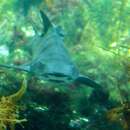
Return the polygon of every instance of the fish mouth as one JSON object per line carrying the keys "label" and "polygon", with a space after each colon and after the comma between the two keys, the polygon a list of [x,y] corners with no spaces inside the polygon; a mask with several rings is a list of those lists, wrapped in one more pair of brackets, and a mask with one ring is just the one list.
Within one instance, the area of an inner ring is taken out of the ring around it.
{"label": "fish mouth", "polygon": [[44,77],[49,80],[52,81],[64,83],[68,83],[73,81],[73,78],[71,76],[60,73],[54,72],[56,73],[48,73],[44,74]]}

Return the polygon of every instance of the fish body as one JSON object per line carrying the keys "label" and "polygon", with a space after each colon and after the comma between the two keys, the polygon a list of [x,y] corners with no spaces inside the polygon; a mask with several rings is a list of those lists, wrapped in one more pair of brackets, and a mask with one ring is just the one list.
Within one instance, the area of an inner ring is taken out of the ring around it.
{"label": "fish body", "polygon": [[[28,63],[19,66],[7,65],[0,65],[0,67],[12,68],[34,74],[35,76],[40,77],[43,79],[59,82],[64,82],[69,83],[76,82],[85,84],[93,87],[97,86],[99,85],[92,80],[85,76],[81,76],[78,69],[72,61],[68,52],[64,45],[64,35],[62,29],[57,26],[52,25],[48,18],[43,12],[44,11],[40,11],[43,22],[47,21],[48,25],[43,32],[44,35],[37,35],[32,38],[28,45],[30,48],[32,56],[32,60]],[[44,27],[46,25],[45,23]]]}

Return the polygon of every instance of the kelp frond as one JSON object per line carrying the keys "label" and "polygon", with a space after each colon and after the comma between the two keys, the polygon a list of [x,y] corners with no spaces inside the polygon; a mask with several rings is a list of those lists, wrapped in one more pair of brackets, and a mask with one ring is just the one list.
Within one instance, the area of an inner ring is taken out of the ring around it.
{"label": "kelp frond", "polygon": [[119,107],[116,107],[112,109],[107,112],[107,119],[112,122],[116,122],[120,124],[122,125],[120,126],[122,126],[124,130],[129,130],[130,128],[130,103],[126,103],[121,106]]}
{"label": "kelp frond", "polygon": [[19,123],[19,124],[28,120],[24,119],[19,119],[19,106],[17,105],[17,101],[19,101],[22,97],[25,92],[27,87],[27,83],[25,79],[24,80],[22,86],[19,91],[12,95],[8,96],[3,96],[0,100],[0,130],[7,130],[8,127],[11,130],[15,130],[15,125]]}
{"label": "kelp frond", "polygon": [[26,91],[27,87],[27,81],[28,80],[24,79],[21,87],[19,91],[12,95],[8,96],[8,98],[9,98],[14,102],[16,102],[20,100]]}

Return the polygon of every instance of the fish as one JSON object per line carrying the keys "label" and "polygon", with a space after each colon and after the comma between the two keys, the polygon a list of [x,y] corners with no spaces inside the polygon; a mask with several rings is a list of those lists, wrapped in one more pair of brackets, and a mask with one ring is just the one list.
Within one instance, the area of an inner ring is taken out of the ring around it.
{"label": "fish", "polygon": [[29,45],[32,55],[32,60],[22,65],[1,65],[0,63],[0,67],[12,68],[18,70],[27,72],[33,74],[38,77],[42,79],[52,81],[66,83],[73,83],[84,84],[93,87],[93,88],[100,87],[100,85],[88,77],[81,74],[76,66],[73,62],[67,50],[64,45],[64,34],[62,28],[58,27],[60,26],[53,25],[49,19],[42,10],[41,12],[40,10],[41,17],[43,22],[43,26],[46,26],[43,31],[43,34],[41,35],[37,35],[32,38],[28,45]]}

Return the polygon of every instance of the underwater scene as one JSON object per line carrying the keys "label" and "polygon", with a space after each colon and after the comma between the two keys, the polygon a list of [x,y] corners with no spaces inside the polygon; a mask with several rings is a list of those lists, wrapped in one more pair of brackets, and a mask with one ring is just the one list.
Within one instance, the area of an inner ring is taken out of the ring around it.
{"label": "underwater scene", "polygon": [[0,130],[130,130],[130,0],[0,0]]}

